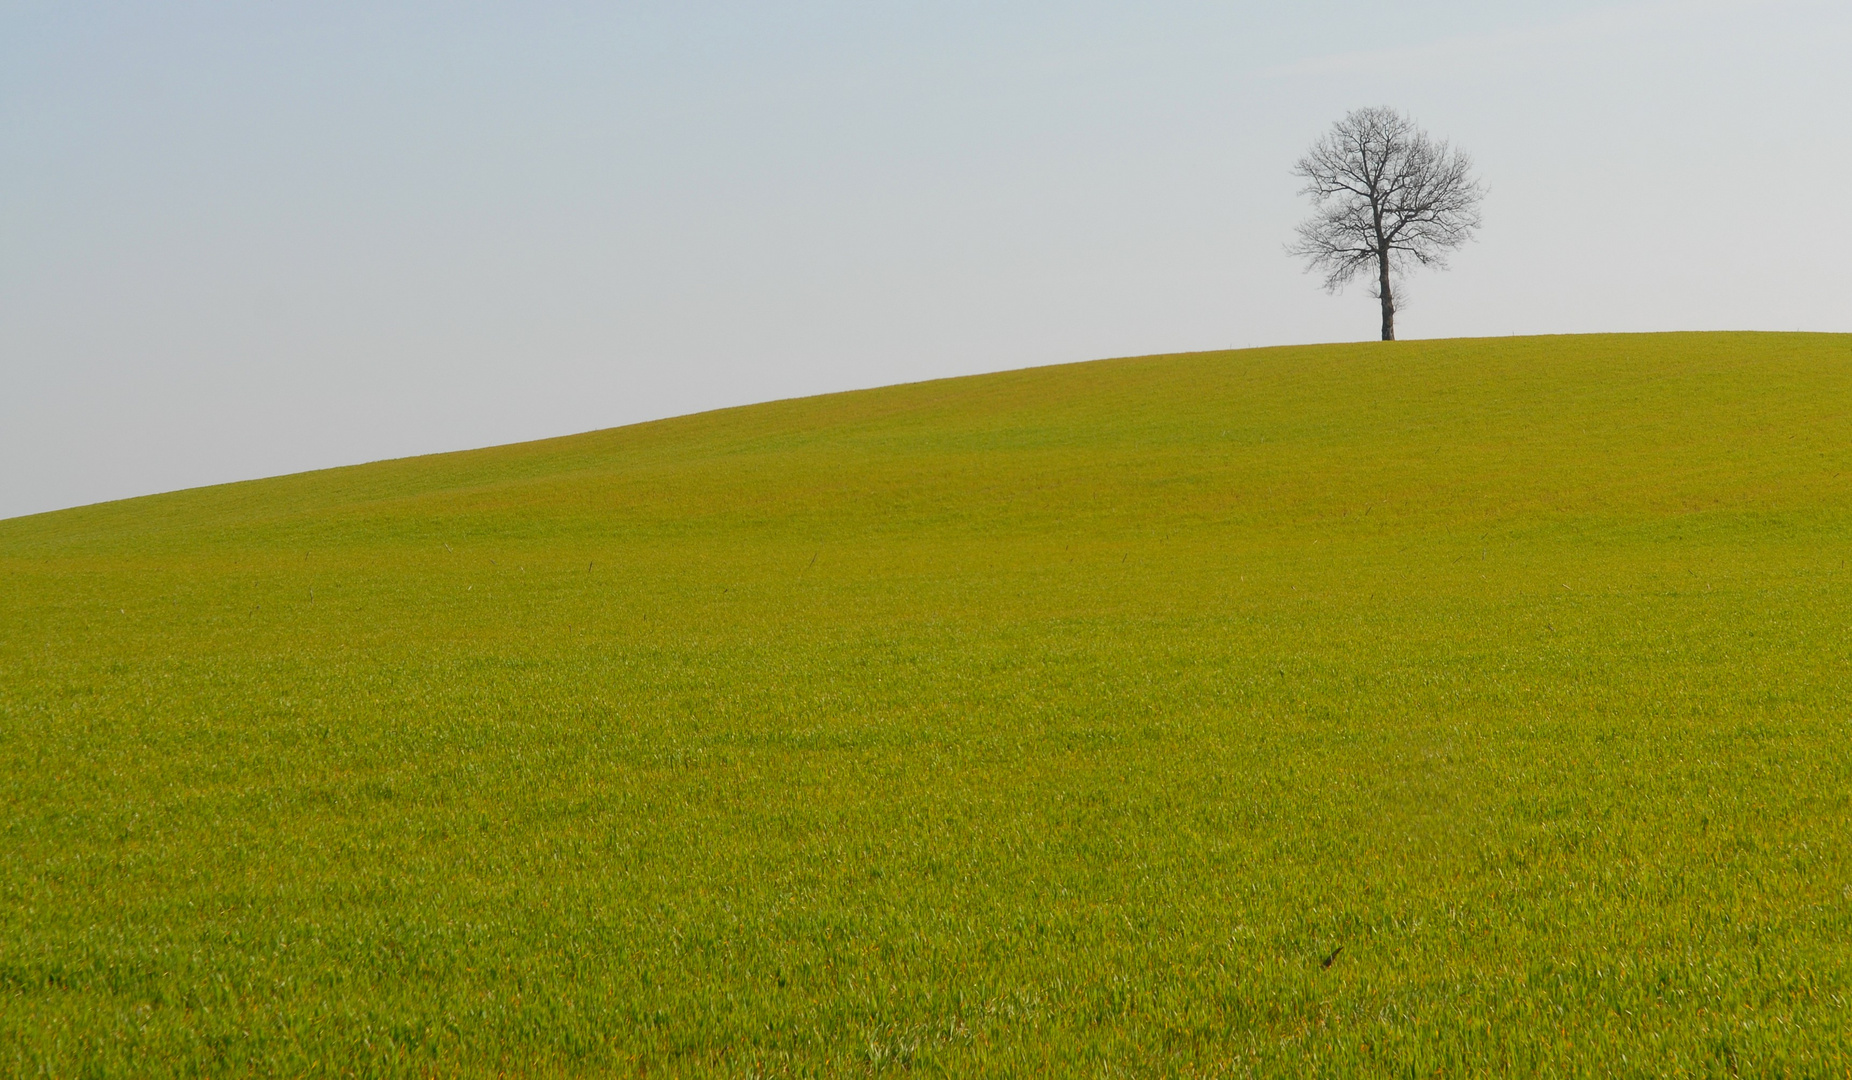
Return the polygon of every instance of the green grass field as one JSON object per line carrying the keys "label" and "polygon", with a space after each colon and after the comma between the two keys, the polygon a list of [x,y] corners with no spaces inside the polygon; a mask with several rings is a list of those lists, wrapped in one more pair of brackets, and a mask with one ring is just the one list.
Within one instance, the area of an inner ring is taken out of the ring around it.
{"label": "green grass field", "polygon": [[1852,335],[1694,334],[1418,342],[1274,349],[1102,361],[760,405],[548,441],[194,490],[0,522],[0,1072],[9,1075],[867,1075],[1846,1075],[1852,1052]]}

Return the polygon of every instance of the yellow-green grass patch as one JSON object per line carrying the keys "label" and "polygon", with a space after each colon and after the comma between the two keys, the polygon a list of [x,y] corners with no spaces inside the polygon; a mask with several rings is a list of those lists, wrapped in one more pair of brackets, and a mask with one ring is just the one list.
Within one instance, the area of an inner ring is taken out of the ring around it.
{"label": "yellow-green grass patch", "polygon": [[553,440],[226,485],[0,522],[0,1071],[60,1075],[972,1074],[1840,1075],[1852,1062],[1852,336],[1682,334],[1379,343],[1111,360],[772,403]]}

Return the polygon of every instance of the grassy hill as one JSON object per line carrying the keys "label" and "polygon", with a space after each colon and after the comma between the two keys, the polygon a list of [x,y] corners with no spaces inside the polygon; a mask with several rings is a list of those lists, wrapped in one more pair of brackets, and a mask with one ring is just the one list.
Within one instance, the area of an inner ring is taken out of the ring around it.
{"label": "grassy hill", "polygon": [[0,522],[0,1074],[402,1075],[992,1073],[1222,1075],[1841,1074],[1852,1053],[1852,336],[1697,334],[1379,343],[1111,360],[772,403],[565,438],[194,490]]}

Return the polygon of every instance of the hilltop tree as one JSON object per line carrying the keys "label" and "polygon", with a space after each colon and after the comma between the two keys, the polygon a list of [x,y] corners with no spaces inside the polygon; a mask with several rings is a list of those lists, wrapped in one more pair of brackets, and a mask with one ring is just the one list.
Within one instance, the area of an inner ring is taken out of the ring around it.
{"label": "hilltop tree", "polygon": [[1478,208],[1484,190],[1472,176],[1469,156],[1431,138],[1408,118],[1389,108],[1356,109],[1337,122],[1295,165],[1293,173],[1307,181],[1301,193],[1313,197],[1314,214],[1300,225],[1288,253],[1306,260],[1306,270],[1325,273],[1325,288],[1333,293],[1361,274],[1373,274],[1371,294],[1381,300],[1382,340],[1394,340],[1394,285],[1414,266],[1445,268],[1445,255],[1468,241],[1480,224]]}

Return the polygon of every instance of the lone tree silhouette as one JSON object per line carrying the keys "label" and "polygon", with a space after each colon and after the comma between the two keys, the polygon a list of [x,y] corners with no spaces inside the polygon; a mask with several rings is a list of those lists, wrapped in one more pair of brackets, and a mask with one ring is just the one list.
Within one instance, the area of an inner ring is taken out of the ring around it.
{"label": "lone tree silhouette", "polygon": [[1470,158],[1444,141],[1434,141],[1408,118],[1389,108],[1364,108],[1353,111],[1337,122],[1296,164],[1292,172],[1307,181],[1302,193],[1313,197],[1314,214],[1297,227],[1297,240],[1287,251],[1306,260],[1306,270],[1324,272],[1327,291],[1335,292],[1359,275],[1374,272],[1371,293],[1381,301],[1382,340],[1394,340],[1394,285],[1414,266],[1445,268],[1447,253],[1467,242],[1481,223],[1478,208],[1484,190],[1472,176]]}

